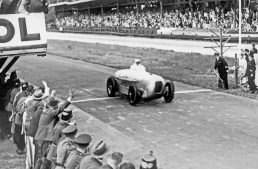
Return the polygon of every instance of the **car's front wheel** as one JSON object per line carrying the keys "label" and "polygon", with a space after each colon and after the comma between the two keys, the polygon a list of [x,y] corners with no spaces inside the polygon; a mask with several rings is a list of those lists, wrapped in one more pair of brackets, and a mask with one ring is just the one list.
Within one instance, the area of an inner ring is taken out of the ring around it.
{"label": "car's front wheel", "polygon": [[128,99],[130,104],[134,106],[138,103],[139,103],[140,99],[140,97],[137,90],[135,86],[131,85],[130,87],[129,85],[128,95]]}
{"label": "car's front wheel", "polygon": [[174,95],[175,89],[173,82],[167,82],[165,85],[165,89],[163,97],[164,97],[165,102],[170,102],[174,99]]}
{"label": "car's front wheel", "polygon": [[110,76],[107,81],[106,90],[107,88],[107,93],[109,97],[114,97],[116,92],[117,92],[117,84],[115,78],[116,77]]}

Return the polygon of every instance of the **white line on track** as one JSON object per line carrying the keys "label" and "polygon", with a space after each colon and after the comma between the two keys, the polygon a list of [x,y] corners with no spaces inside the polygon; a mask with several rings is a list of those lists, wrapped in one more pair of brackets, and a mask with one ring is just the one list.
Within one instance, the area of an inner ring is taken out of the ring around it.
{"label": "white line on track", "polygon": [[93,101],[106,100],[116,99],[120,97],[105,97],[103,98],[94,98],[90,99],[80,100],[72,101],[72,103],[76,103],[83,102]]}
{"label": "white line on track", "polygon": [[[88,102],[91,101],[107,100],[110,100],[120,98],[118,97],[105,97],[101,98],[96,98],[88,99],[80,100],[72,101],[72,103]],[[179,94],[190,93],[205,92],[209,92],[213,90],[207,89],[201,89],[199,90],[194,90],[178,91],[174,93]]]}
{"label": "white line on track", "polygon": [[191,93],[204,92],[209,92],[213,90],[207,89],[201,89],[199,90],[192,90],[178,91],[174,93],[178,94]]}

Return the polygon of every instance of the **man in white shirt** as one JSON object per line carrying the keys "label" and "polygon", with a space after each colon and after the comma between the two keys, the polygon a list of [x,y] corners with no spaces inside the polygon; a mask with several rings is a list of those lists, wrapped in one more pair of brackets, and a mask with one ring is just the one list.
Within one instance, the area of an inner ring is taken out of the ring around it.
{"label": "man in white shirt", "polygon": [[135,63],[134,64],[130,66],[130,70],[138,71],[141,72],[139,71],[145,72],[146,70],[146,68],[142,65],[139,63],[141,62],[140,59],[135,59]]}

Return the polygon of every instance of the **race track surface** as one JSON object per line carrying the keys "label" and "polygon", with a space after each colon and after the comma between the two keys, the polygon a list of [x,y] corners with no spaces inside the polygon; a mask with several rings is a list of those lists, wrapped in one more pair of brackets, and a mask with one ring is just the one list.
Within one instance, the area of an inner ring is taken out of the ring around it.
{"label": "race track surface", "polygon": [[[179,83],[175,83],[176,87],[176,92],[174,101],[168,104],[161,99],[141,104],[135,107],[129,105],[127,99],[121,96],[113,99],[104,99],[107,97],[105,87],[106,79],[116,71],[115,69],[75,60],[67,59],[56,56],[49,55],[43,58],[37,57],[23,57],[16,63],[13,69],[17,69],[18,75],[22,78],[37,85],[41,85],[41,80],[46,80],[51,88],[57,90],[57,92],[62,98],[66,98],[68,93],[68,88],[74,88],[82,93],[74,99],[78,101],[75,106],[85,111],[74,115],[80,127],[80,131],[85,131],[111,142],[113,149],[120,147],[122,152],[126,153],[125,157],[139,164],[142,156],[152,149],[156,157],[159,169],[257,169],[258,165],[258,116],[257,101],[239,97],[232,96]],[[90,130],[88,121],[82,120],[90,115],[91,119],[98,119],[98,131]]]}
{"label": "race track surface", "polygon": [[[47,34],[47,38],[49,39],[53,39],[66,40],[93,43],[110,44],[117,45],[133,47],[138,47],[153,48],[167,50],[172,50],[176,52],[197,53],[212,55],[214,54],[214,51],[210,48],[203,48],[206,47],[217,46],[215,43],[207,41],[208,42],[198,41],[183,40],[161,39],[155,39],[136,37],[105,35],[91,34],[64,33],[48,32]],[[231,57],[235,57],[235,54],[239,52],[238,51],[237,44],[227,44],[224,46],[234,46],[224,53],[224,56]],[[251,48],[251,44],[242,44],[242,48],[245,49],[249,49]],[[218,50],[219,52],[219,48],[215,48]]]}

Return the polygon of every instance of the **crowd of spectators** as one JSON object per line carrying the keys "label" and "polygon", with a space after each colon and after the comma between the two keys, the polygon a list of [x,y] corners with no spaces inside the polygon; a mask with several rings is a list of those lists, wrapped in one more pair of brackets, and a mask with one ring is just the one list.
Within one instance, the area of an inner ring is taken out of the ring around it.
{"label": "crowd of spectators", "polygon": [[70,105],[72,100],[77,94],[75,90],[71,89],[68,91],[69,96],[66,100],[62,102],[56,97],[55,90],[51,91],[46,82],[42,80],[43,86],[41,87],[36,87],[26,82],[21,82],[14,70],[7,81],[6,76],[1,76],[0,85],[1,112],[0,115],[1,116],[0,133],[3,140],[3,132],[9,133],[8,137],[17,147],[17,154],[26,154],[26,169],[112,169],[135,169],[135,165],[132,163],[124,160],[122,153],[112,151],[106,143],[102,140],[96,140],[88,133],[83,133],[78,130],[76,122],[73,119],[73,111]]}
{"label": "crowd of spectators", "polygon": [[[188,8],[182,11],[177,9],[167,8],[163,10],[163,15],[161,15],[159,8],[148,8],[150,7],[139,10],[138,15],[135,9],[130,11],[128,10],[121,10],[118,12],[110,11],[103,14],[81,14],[76,12],[68,16],[56,18],[56,25],[59,27],[79,27],[83,28],[90,27],[133,27],[156,28],[158,29],[163,27],[168,28],[185,28],[183,29],[191,28],[200,29],[217,28],[221,25],[225,28],[234,29],[238,29],[238,10],[234,11],[233,9],[227,11],[217,7],[215,9],[198,10],[192,11]],[[258,15],[256,11],[248,10],[250,9],[246,8],[241,12],[243,13],[242,18],[243,31],[258,31]]]}

